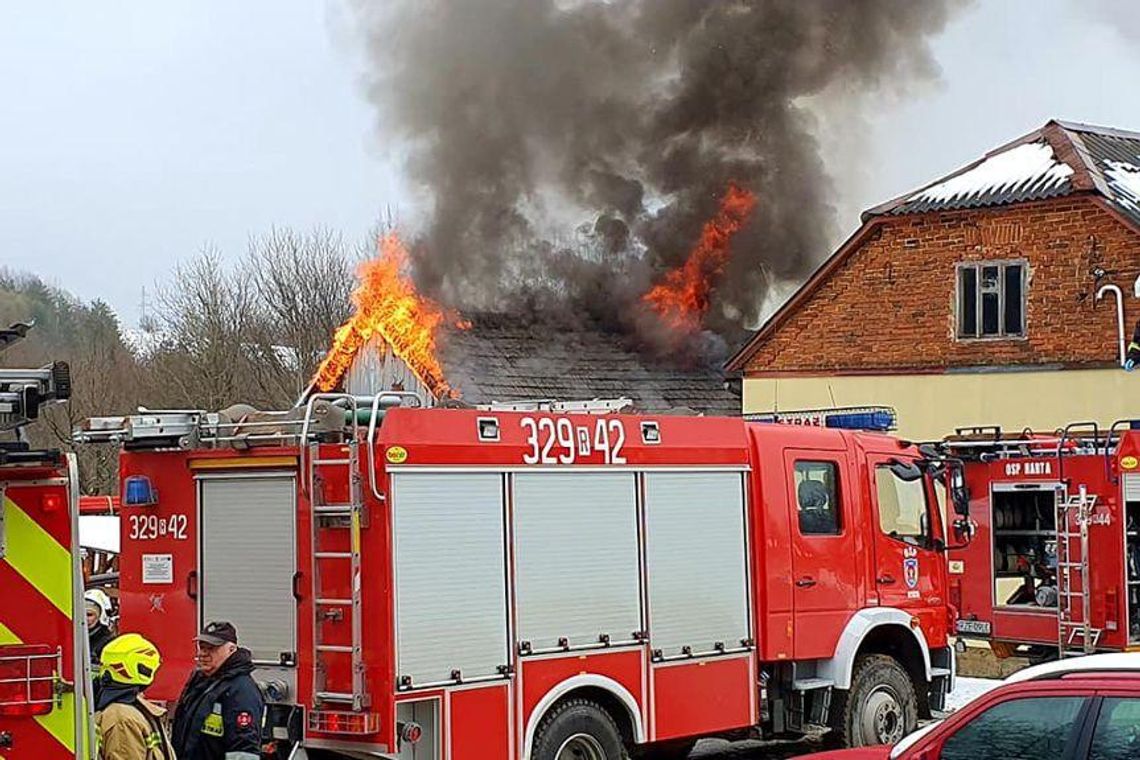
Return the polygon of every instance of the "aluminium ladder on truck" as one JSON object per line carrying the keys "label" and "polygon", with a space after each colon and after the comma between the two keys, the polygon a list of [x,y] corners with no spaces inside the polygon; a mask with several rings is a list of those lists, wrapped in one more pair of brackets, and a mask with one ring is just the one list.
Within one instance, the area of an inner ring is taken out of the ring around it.
{"label": "aluminium ladder on truck", "polygon": [[1091,608],[1089,562],[1089,523],[1097,502],[1097,495],[1088,493],[1086,485],[1080,485],[1076,494],[1060,496],[1057,501],[1056,529],[1057,533],[1058,639],[1058,653],[1060,657],[1076,656],[1093,653],[1103,631],[1091,625]]}
{"label": "aluminium ladder on truck", "polygon": [[[423,406],[422,399],[407,392],[385,392],[369,398],[337,393],[310,394],[304,405],[283,411],[259,411],[245,406],[219,412],[189,409],[159,410],[140,408],[136,415],[89,418],[72,437],[82,443],[116,443],[126,449],[188,451],[198,449],[271,447],[296,448],[299,467],[299,488],[311,507],[308,527],[312,550],[311,596],[312,606],[310,662],[313,668],[313,693],[317,705],[341,704],[355,712],[366,711],[370,700],[365,687],[361,606],[362,571],[360,531],[367,521],[360,448],[365,446],[372,495],[381,503],[385,502],[376,480],[373,444],[378,430],[377,423],[386,410],[397,406]],[[352,641],[327,641],[323,637],[324,620],[347,621]],[[346,568],[351,590],[331,588],[328,581],[335,568]],[[326,483],[348,483],[347,500],[330,498]],[[329,683],[331,673],[351,672],[351,683]],[[341,529],[348,531],[347,549],[335,538]],[[334,667],[346,657],[351,659],[347,668]]]}

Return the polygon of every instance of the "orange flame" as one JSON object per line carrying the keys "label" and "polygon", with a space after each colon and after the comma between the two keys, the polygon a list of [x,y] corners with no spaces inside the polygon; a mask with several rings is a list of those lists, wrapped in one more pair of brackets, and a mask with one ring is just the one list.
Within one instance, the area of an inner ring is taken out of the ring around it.
{"label": "orange flame", "polygon": [[702,318],[708,308],[714,279],[722,274],[728,259],[729,247],[732,238],[744,224],[756,205],[755,195],[734,183],[730,183],[715,216],[704,225],[699,239],[683,265],[668,272],[664,280],[649,290],[642,298],[669,326],[677,330],[692,331],[698,328]]}
{"label": "orange flame", "polygon": [[383,235],[379,242],[380,256],[361,263],[357,272],[359,283],[351,297],[355,312],[335,333],[332,347],[318,369],[313,382],[320,391],[326,392],[335,388],[357,354],[374,335],[380,337],[394,352],[438,398],[451,394],[436,353],[436,333],[448,317],[439,305],[418,293],[407,272],[408,252],[395,233]]}

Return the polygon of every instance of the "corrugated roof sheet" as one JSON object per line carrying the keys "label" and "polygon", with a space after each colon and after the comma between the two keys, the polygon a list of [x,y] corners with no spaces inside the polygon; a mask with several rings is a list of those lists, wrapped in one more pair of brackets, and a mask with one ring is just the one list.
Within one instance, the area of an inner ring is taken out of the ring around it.
{"label": "corrugated roof sheet", "polygon": [[1033,200],[1068,194],[1072,188],[1069,178],[1075,173],[1072,167],[1057,159],[1051,146],[1043,140],[1023,144],[989,156],[971,167],[915,193],[889,213],[902,214],[1003,204],[1026,200]]}
{"label": "corrugated roof sheet", "polygon": [[1140,225],[1140,134],[1086,127],[1080,128],[1076,125],[1067,126],[1070,132],[1075,132],[1083,143],[1092,162],[1094,171],[1099,171],[1107,186],[1106,196],[1118,210]]}
{"label": "corrugated roof sheet", "polygon": [[1140,133],[1069,122],[1051,121],[1042,128],[989,153],[977,161],[918,190],[890,201],[865,213],[863,219],[882,214],[897,215],[987,207],[1059,197],[1086,190],[1098,192],[1124,214],[1140,226]]}

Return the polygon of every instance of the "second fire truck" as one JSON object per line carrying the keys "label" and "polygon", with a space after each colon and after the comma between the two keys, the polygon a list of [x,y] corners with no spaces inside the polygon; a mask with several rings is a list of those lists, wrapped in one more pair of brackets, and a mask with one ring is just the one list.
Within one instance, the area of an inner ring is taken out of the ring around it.
{"label": "second fire truck", "polygon": [[[120,444],[122,544],[120,593],[122,629],[141,632],[161,647],[165,664],[149,696],[172,701],[192,665],[194,631],[207,620],[231,620],[257,663],[256,676],[269,700],[265,737],[281,752],[316,750],[399,758],[615,759],[635,749],[680,757],[702,736],[784,735],[829,725],[851,746],[896,741],[944,702],[955,674],[946,551],[962,538],[944,524],[936,490],[956,480],[953,467],[887,435],[843,430],[843,414],[819,421],[832,429],[756,423],[738,419],[619,414],[582,404],[423,409],[405,393],[360,397],[324,393],[294,411],[157,412],[88,421],[81,438]],[[966,505],[963,489],[951,486],[959,519]]]}
{"label": "second fire truck", "polygon": [[1140,648],[1140,423],[1122,420],[1106,431],[1091,423],[1074,424],[1045,436],[1030,431],[1007,435],[997,428],[964,430],[944,443],[945,450],[965,460],[964,473],[972,498],[971,515],[977,526],[977,540],[950,555],[950,598],[959,609],[958,633],[988,640],[997,654],[1007,656],[1020,649],[1035,660],[1096,651],[1122,651]]}

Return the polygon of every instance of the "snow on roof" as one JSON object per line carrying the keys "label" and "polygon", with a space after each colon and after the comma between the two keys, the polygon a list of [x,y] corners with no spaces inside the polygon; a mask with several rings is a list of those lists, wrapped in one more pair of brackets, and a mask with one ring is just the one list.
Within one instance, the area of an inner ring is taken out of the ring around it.
{"label": "snow on roof", "polygon": [[953,203],[965,201],[973,197],[1000,194],[1031,189],[1036,192],[1057,188],[1063,185],[1074,172],[1072,167],[1056,159],[1052,147],[1043,141],[1024,144],[989,157],[971,169],[918,192],[907,198],[907,202]]}
{"label": "snow on roof", "polygon": [[1134,212],[1140,212],[1140,166],[1121,161],[1106,160],[1104,173],[1115,193],[1116,202]]}

